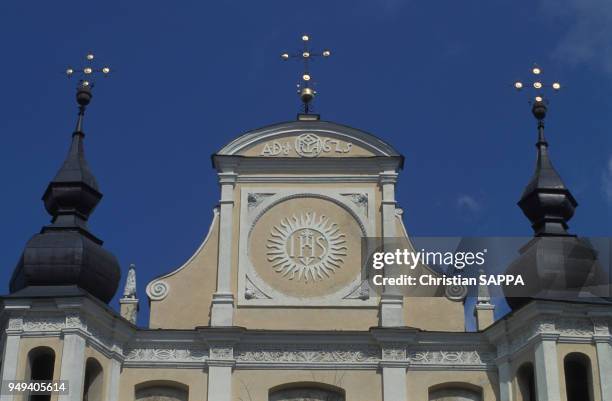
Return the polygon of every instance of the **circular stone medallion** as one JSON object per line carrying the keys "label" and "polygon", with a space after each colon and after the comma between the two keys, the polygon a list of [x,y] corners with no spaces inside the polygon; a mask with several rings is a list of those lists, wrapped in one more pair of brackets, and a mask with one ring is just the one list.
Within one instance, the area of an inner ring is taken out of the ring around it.
{"label": "circular stone medallion", "polygon": [[270,209],[256,222],[250,237],[249,256],[257,273],[268,285],[285,294],[300,297],[318,296],[330,294],[347,285],[360,274],[360,250],[361,230],[353,216],[340,206],[330,201],[317,198],[296,198],[281,202]]}

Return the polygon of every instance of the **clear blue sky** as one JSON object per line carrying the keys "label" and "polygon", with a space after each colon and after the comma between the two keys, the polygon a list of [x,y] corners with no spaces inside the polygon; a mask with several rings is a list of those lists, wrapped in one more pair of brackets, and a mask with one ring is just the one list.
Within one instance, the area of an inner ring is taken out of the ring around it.
{"label": "clear blue sky", "polygon": [[548,78],[562,81],[564,91],[552,99],[547,126],[553,161],[580,204],[571,226],[573,232],[588,236],[610,236],[612,229],[612,101],[612,4],[604,0],[469,1],[369,0],[292,2],[286,1],[105,1],[5,1],[0,2],[0,136],[0,178],[2,185],[1,292],[6,293],[8,280],[27,239],[49,221],[39,197],[65,157],[75,120],[74,85],[60,74],[68,64],[77,64],[89,49],[115,70],[111,79],[98,83],[85,125],[87,157],[105,196],[90,222],[92,229],[118,257],[125,272],[129,263],[137,263],[142,325],[147,321],[145,285],[153,277],[178,267],[194,252],[206,233],[219,195],[209,155],[240,133],[267,124],[294,119],[299,107],[295,87],[299,74],[298,65],[280,62],[280,51],[298,49],[300,34],[310,32],[315,47],[331,47],[334,56],[313,66],[319,92],[316,107],[322,118],[364,129],[392,143],[407,158],[397,194],[411,235],[531,235],[529,224],[515,204],[534,169],[535,124],[525,94],[517,94],[510,85],[515,78],[527,76],[532,63],[539,62]]}

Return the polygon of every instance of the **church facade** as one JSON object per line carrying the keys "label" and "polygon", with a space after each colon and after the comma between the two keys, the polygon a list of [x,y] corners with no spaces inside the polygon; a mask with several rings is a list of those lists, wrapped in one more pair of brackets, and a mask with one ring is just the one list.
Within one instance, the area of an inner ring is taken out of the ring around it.
{"label": "church facade", "polygon": [[[119,285],[118,263],[86,226],[87,219],[100,197],[96,183],[82,155],[83,135],[78,126],[67,160],[45,193],[44,202],[54,220],[28,243],[11,282],[11,293],[2,299],[2,381],[63,380],[69,384],[69,393],[35,397],[3,392],[2,401],[37,399],[65,401],[424,401],[612,401],[612,307],[604,302],[573,302],[557,299],[535,298],[512,305],[513,311],[495,322],[487,289],[481,289],[474,312],[479,330],[466,332],[463,298],[443,288],[443,295],[409,297],[372,290],[362,275],[361,242],[363,237],[403,238],[410,243],[395,192],[404,157],[389,144],[359,129],[320,120],[316,115],[306,114],[293,121],[269,126],[243,134],[212,156],[220,186],[220,202],[213,211],[207,236],[197,250],[181,267],[151,281],[145,288],[150,306],[149,327],[135,326],[138,305],[135,270],[129,272],[119,314],[107,305]],[[525,196],[547,194],[547,187],[539,181]],[[543,238],[555,220],[545,211]],[[522,270],[535,269],[526,263],[517,263]]]}

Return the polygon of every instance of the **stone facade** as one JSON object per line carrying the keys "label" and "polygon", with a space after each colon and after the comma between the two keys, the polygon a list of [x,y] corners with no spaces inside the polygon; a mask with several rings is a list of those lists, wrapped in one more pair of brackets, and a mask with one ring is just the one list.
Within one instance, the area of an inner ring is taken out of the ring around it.
{"label": "stone facade", "polygon": [[[612,401],[612,308],[601,305],[535,301],[491,324],[488,320],[478,332],[465,332],[463,302],[442,296],[406,297],[371,291],[361,278],[360,241],[362,237],[401,237],[410,243],[395,196],[395,185],[404,160],[391,146],[368,134],[348,127],[317,121],[298,121],[249,132],[229,144],[213,157],[221,189],[220,205],[214,210],[210,229],[199,249],[183,266],[150,282],[146,288],[150,303],[150,328],[137,328],[130,321],[137,304],[125,303],[123,317],[91,296],[4,297],[1,321],[3,329],[2,380],[27,380],[34,354],[42,349],[53,355],[53,379],[70,381],[70,395],[52,396],[52,400],[82,400],[94,375],[101,379],[96,399],[112,401],[344,401],[476,401],[515,401],[527,399],[521,373],[529,365],[539,400],[566,401],[564,358],[578,353],[588,360],[592,388],[591,401]],[[19,400],[17,396],[1,395],[2,401]],[[94,360],[101,369],[89,369]]]}

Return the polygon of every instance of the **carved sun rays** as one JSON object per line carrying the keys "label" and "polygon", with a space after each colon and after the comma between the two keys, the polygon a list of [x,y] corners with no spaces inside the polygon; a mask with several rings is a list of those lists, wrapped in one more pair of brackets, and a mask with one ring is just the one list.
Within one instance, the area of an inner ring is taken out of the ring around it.
{"label": "carved sun rays", "polygon": [[272,263],[272,268],[283,277],[293,280],[309,282],[320,281],[331,276],[342,264],[347,253],[345,234],[341,233],[337,224],[333,223],[324,215],[317,217],[316,212],[308,212],[298,216],[294,215],[281,220],[280,224],[273,227],[267,245],[267,260]]}

